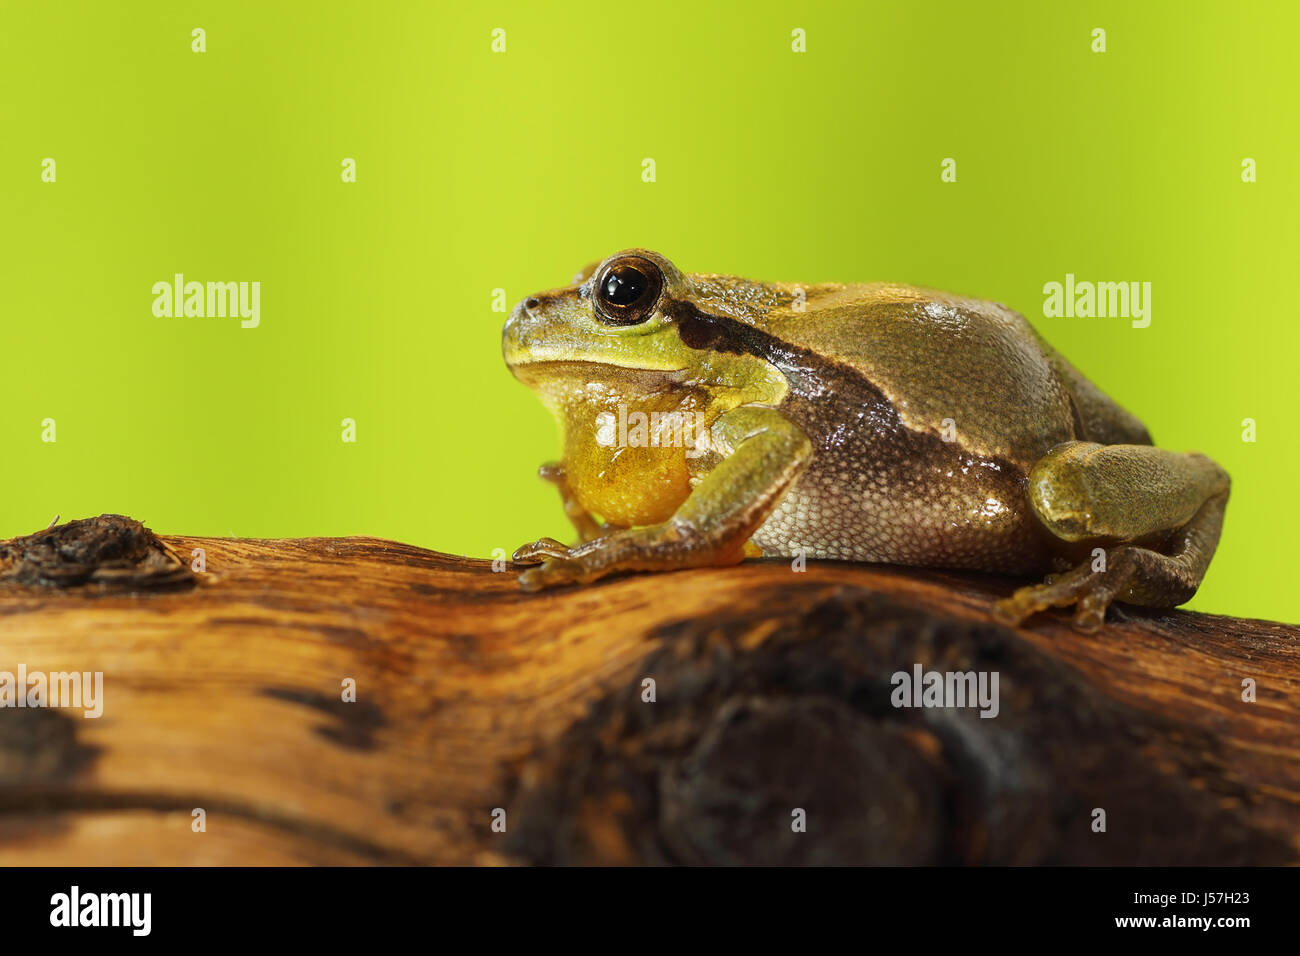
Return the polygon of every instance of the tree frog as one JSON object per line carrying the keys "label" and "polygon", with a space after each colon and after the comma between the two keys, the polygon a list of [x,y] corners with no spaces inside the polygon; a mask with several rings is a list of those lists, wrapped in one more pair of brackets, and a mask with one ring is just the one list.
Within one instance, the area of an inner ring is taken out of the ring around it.
{"label": "tree frog", "polygon": [[1073,606],[1076,626],[1095,631],[1112,601],[1171,608],[1194,595],[1217,545],[1229,491],[1229,475],[1205,455],[1156,449],[1144,424],[1096,388],[1014,311],[1000,304],[899,284],[795,284],[683,272],[658,252],[632,248],[582,270],[568,287],[533,294],[515,306],[503,330],[503,357],[516,378],[537,392],[562,425],[563,460],[542,467],[542,475],[556,484],[579,539],[573,547],[545,537],[515,551],[524,589],[590,582],[610,573],[727,565],[757,555],[873,562],[1046,577],[997,603],[997,613],[1015,623],[1051,606]]}

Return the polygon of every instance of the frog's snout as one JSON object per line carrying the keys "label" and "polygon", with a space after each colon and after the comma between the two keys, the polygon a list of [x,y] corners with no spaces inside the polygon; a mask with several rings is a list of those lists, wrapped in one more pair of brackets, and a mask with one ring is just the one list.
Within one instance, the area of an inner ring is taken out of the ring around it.
{"label": "frog's snout", "polygon": [[521,327],[527,319],[527,304],[535,300],[530,298],[516,304],[511,311],[504,325],[502,332],[502,354],[507,364],[513,364],[513,359],[518,354],[520,343],[520,331]]}
{"label": "frog's snout", "polygon": [[512,366],[524,360],[532,349],[542,338],[541,329],[544,303],[542,297],[534,295],[522,300],[514,306],[504,326],[502,336],[502,350],[505,361]]}
{"label": "frog's snout", "polygon": [[502,347],[506,363],[514,369],[523,365],[573,361],[590,352],[593,335],[590,304],[574,289],[558,289],[533,293],[514,306],[503,328]]}

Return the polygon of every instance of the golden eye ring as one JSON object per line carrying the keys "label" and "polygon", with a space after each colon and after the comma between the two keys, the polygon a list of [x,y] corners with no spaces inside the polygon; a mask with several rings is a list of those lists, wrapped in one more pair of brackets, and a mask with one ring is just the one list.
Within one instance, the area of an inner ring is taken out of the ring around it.
{"label": "golden eye ring", "polygon": [[640,256],[624,256],[609,262],[597,275],[594,286],[593,299],[598,317],[608,324],[626,326],[642,323],[656,312],[664,287],[663,274],[656,264]]}

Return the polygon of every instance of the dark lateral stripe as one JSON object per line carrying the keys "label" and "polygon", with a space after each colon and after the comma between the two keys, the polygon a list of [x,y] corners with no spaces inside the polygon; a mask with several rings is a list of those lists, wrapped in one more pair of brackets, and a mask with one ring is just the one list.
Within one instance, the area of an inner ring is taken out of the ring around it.
{"label": "dark lateral stripe", "polygon": [[[837,393],[842,401],[862,405],[869,405],[887,415],[891,426],[911,439],[939,449],[946,446],[940,436],[931,432],[919,432],[906,427],[897,409],[881,390],[859,370],[842,362],[819,355],[808,348],[797,346],[733,318],[705,313],[689,302],[675,302],[663,311],[673,318],[683,343],[693,349],[703,349],[732,354],[749,354],[768,362],[786,374],[793,392],[814,401],[813,395],[822,390]],[[984,458],[994,462],[1010,474],[1020,470],[1007,456],[999,454],[980,454]],[[956,446],[966,449],[960,441]]]}
{"label": "dark lateral stripe", "polygon": [[857,369],[844,363],[818,354],[808,348],[792,344],[770,333],[730,317],[705,313],[690,302],[675,302],[666,311],[673,319],[681,339],[688,348],[732,354],[749,354],[768,362],[794,379],[791,385],[815,381],[824,385],[827,377],[822,370],[833,370],[838,381],[857,386],[867,398],[893,410],[892,404],[876,386]]}

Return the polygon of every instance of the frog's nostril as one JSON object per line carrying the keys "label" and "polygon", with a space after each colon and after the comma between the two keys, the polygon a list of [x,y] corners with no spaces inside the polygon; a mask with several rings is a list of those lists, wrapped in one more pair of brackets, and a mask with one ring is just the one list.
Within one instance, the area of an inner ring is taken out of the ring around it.
{"label": "frog's nostril", "polygon": [[525,309],[530,310],[538,308],[541,302],[535,297],[528,297],[524,303]]}

